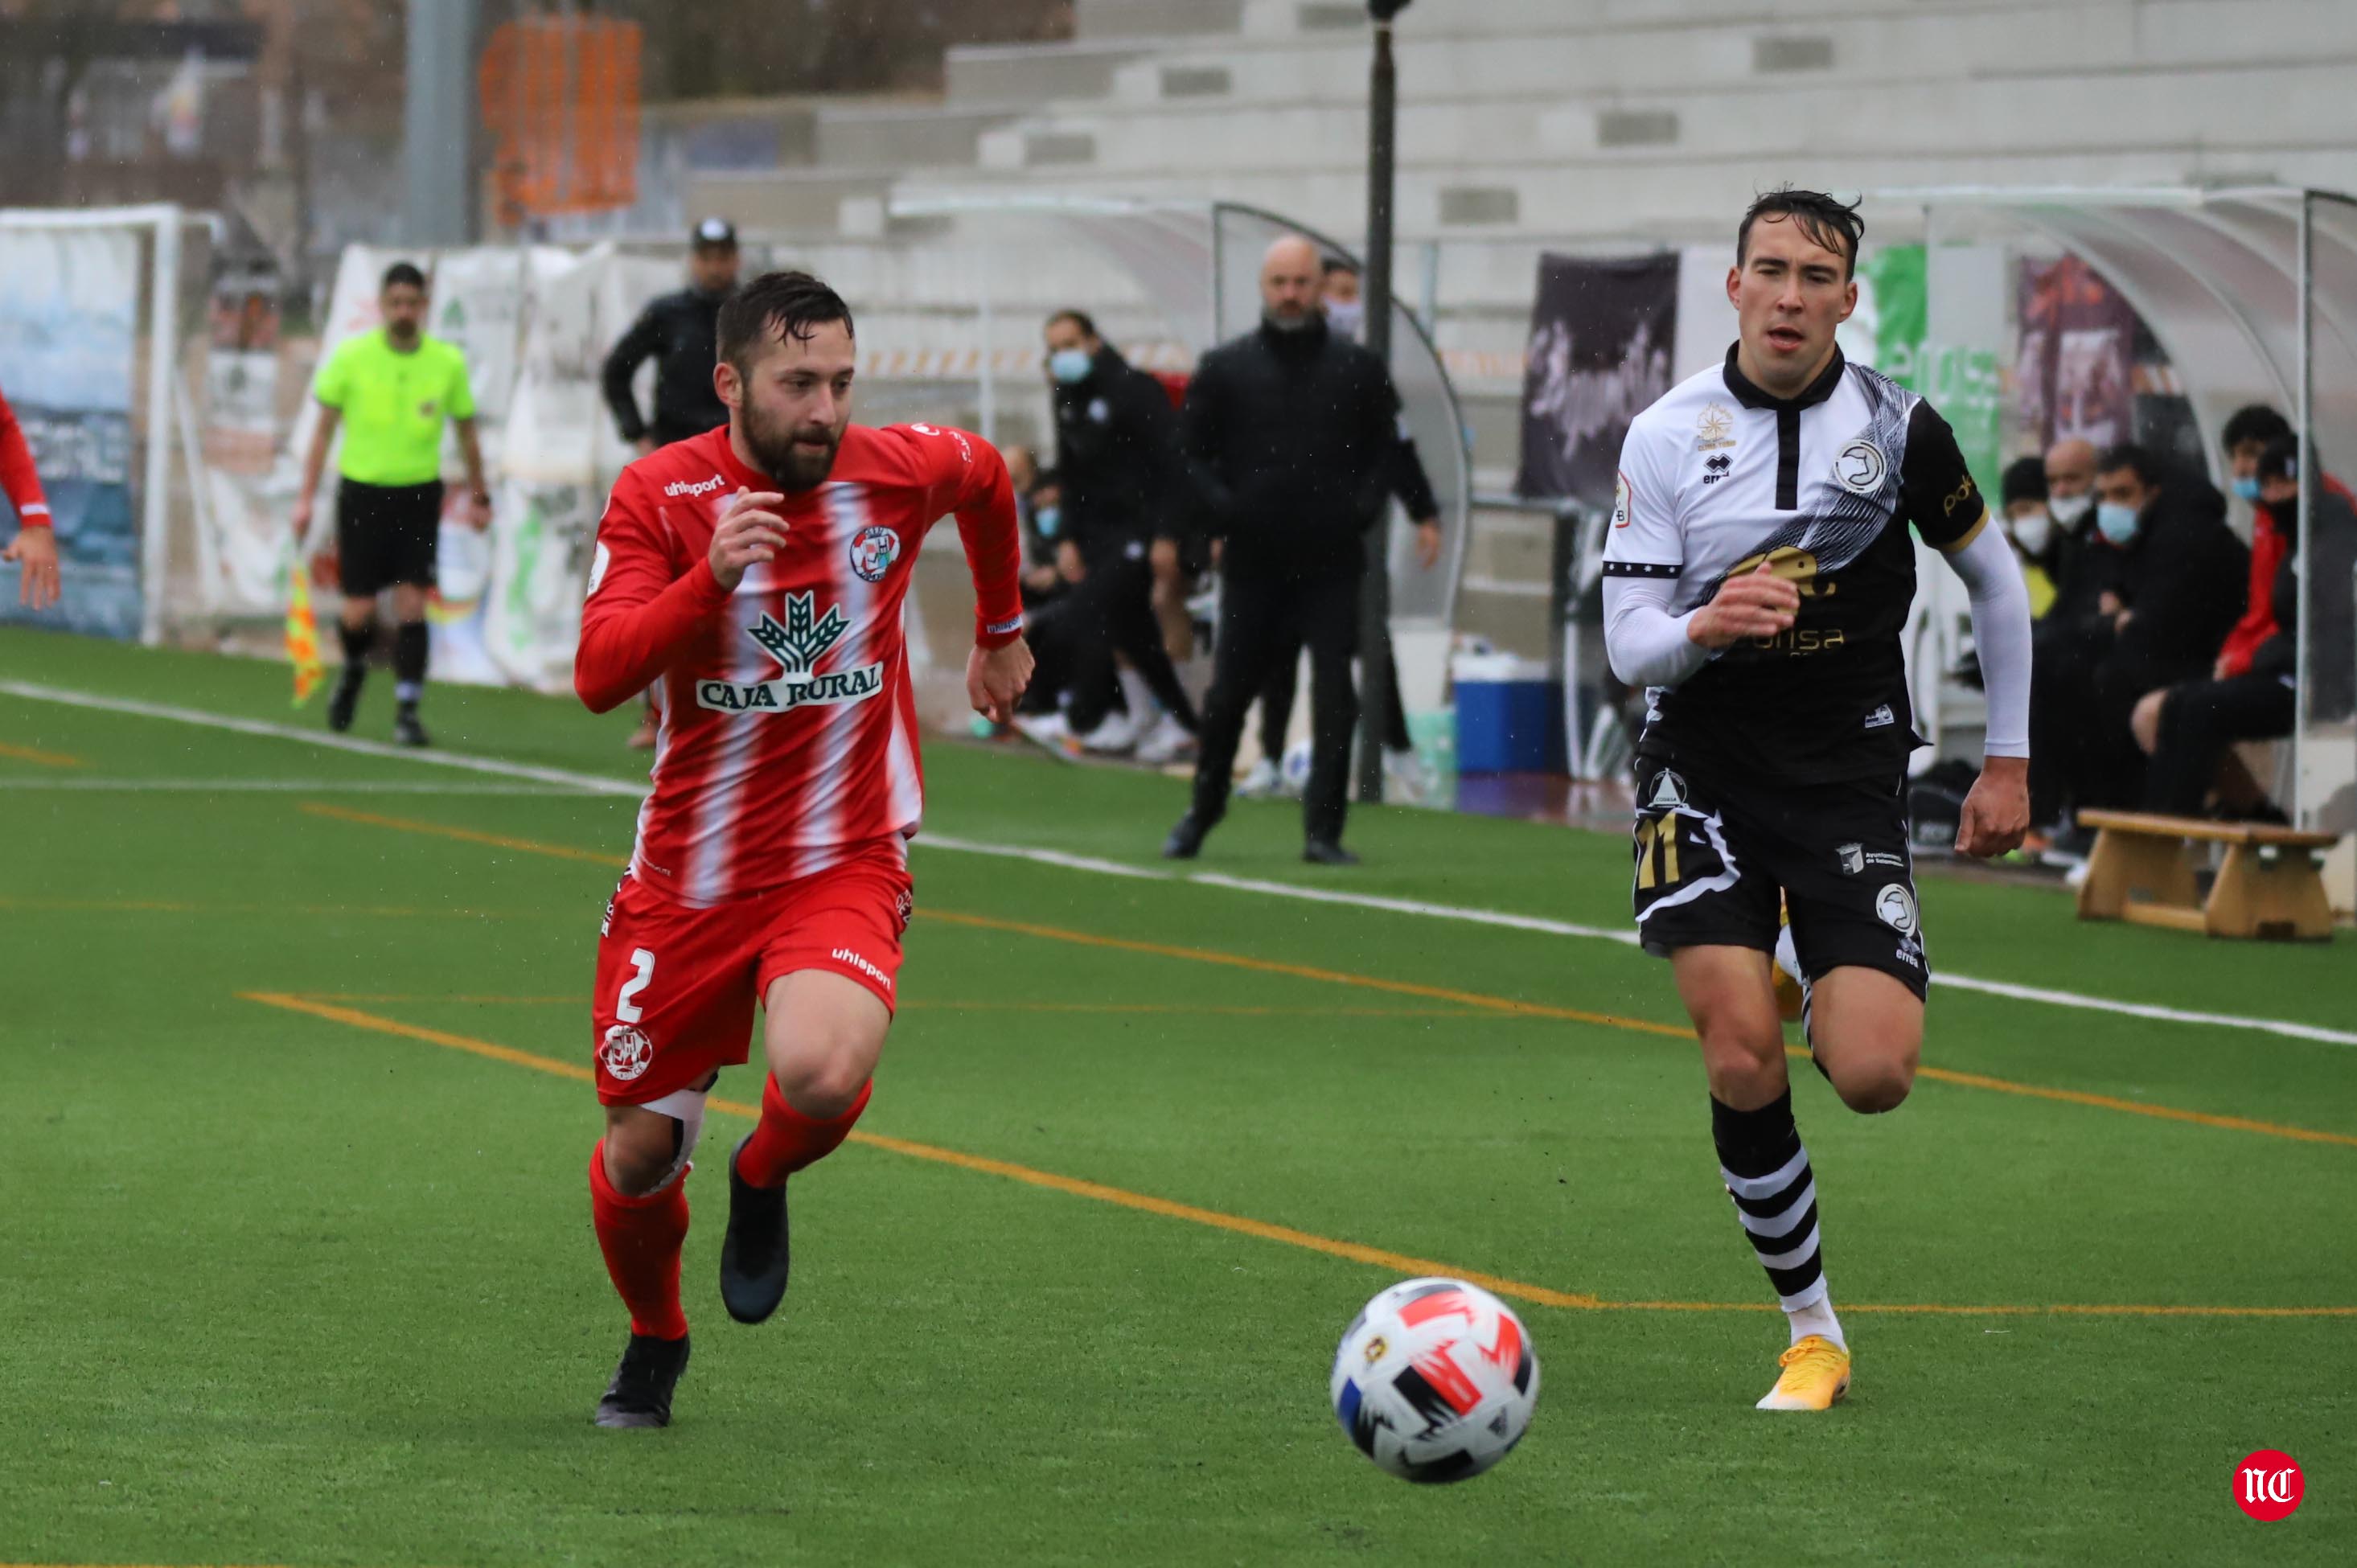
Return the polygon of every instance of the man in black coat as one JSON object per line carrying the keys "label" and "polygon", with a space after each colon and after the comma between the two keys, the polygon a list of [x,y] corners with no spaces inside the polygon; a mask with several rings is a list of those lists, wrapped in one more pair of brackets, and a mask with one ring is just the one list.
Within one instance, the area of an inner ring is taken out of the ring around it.
{"label": "man in black coat", "polygon": [[[602,374],[603,392],[622,438],[642,456],[665,445],[699,435],[727,423],[728,413],[715,389],[717,314],[737,284],[740,262],[735,229],[726,220],[715,218],[702,221],[692,235],[688,288],[653,299],[606,358]],[[640,365],[651,358],[657,361],[652,420],[643,419],[631,384]]]}
{"label": "man in black coat", "polygon": [[1049,318],[1044,330],[1056,433],[1062,525],[1056,546],[1062,575],[1074,585],[1067,617],[1073,634],[1069,706],[1062,726],[1073,742],[1083,743],[1106,719],[1115,688],[1116,653],[1136,671],[1163,709],[1162,721],[1135,740],[1142,761],[1170,762],[1192,751],[1199,721],[1169,656],[1153,603],[1152,542],[1189,508],[1190,482],[1178,447],[1177,418],[1162,385],[1105,342],[1087,313],[1069,308]]}
{"label": "man in black coat", "polygon": [[1164,843],[1168,858],[1191,859],[1224,813],[1245,713],[1266,684],[1273,662],[1307,645],[1312,660],[1313,762],[1304,800],[1305,859],[1318,865],[1355,864],[1340,842],[1346,816],[1350,749],[1359,711],[1351,668],[1370,532],[1383,519],[1394,486],[1419,530],[1422,563],[1428,568],[1439,554],[1438,506],[1419,467],[1398,460],[1405,432],[1401,403],[1386,365],[1361,346],[1329,331],[1322,305],[1322,256],[1312,241],[1291,235],[1271,246],[1262,267],[1263,325],[1203,357],[1191,383],[1184,413],[1186,446],[1212,502],[1212,532],[1222,541],[1222,589],[1212,686],[1206,705],[1191,806]]}
{"label": "man in black coat", "polygon": [[2248,551],[2226,525],[2224,499],[2204,478],[2166,467],[2144,447],[2128,445],[2113,447],[2097,461],[2098,537],[2118,552],[2112,586],[2101,592],[2076,659],[2033,687],[2031,746],[2034,759],[2043,740],[2059,772],[2058,785],[2072,807],[2135,807],[2143,796],[2143,758],[2130,728],[2136,703],[2153,689],[2199,678],[2209,671],[2222,640],[2243,611],[2248,572]]}

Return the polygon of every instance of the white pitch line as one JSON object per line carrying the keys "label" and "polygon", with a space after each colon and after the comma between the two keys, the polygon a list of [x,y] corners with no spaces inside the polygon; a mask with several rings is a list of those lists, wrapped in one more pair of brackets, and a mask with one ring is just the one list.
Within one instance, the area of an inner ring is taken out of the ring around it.
{"label": "white pitch line", "polygon": [[[1026,861],[1089,874],[1205,886],[1232,891],[1633,946],[1634,933],[1508,912],[1232,877],[1214,873],[1173,874],[1059,851],[928,835],[913,841],[918,846]],[[565,787],[581,793],[639,800],[644,787],[605,777],[436,750],[411,750],[310,729],[18,682],[0,681],[0,693],[34,700],[286,740],[359,754]],[[2280,1019],[2187,1010],[1949,973],[1937,973],[1937,984],[2020,1001],[2152,1021],[2233,1029],[2342,1047],[2357,1047],[2357,1033]]]}
{"label": "white pitch line", "polygon": [[569,785],[471,783],[433,781],[301,780],[251,779],[132,779],[19,777],[0,779],[0,793],[20,790],[63,792],[265,793],[329,793],[431,796],[591,799],[581,787]]}

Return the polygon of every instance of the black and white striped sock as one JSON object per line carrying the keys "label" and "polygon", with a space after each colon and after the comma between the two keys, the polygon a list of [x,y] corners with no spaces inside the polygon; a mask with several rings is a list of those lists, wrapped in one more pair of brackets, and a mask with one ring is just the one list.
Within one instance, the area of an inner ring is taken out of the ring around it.
{"label": "black and white striped sock", "polygon": [[1724,1183],[1738,1210],[1741,1223],[1787,1314],[1830,1320],[1822,1260],[1815,1186],[1809,1158],[1796,1131],[1789,1090],[1769,1104],[1755,1111],[1739,1112],[1712,1098],[1713,1130]]}

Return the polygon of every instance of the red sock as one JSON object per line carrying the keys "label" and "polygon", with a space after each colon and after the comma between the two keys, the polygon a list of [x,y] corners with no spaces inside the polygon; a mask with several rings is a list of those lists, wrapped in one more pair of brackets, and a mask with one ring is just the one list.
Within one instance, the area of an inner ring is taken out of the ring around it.
{"label": "red sock", "polygon": [[853,1105],[836,1120],[814,1120],[789,1105],[772,1076],[764,1079],[762,1114],[754,1131],[737,1156],[737,1170],[748,1184],[761,1188],[781,1186],[789,1176],[829,1155],[844,1142],[867,1105],[872,1090],[872,1079],[863,1085]]}
{"label": "red sock", "polygon": [[609,1277],[630,1313],[632,1333],[665,1339],[681,1339],[690,1331],[680,1295],[681,1249],[690,1223],[683,1174],[655,1194],[632,1198],[615,1190],[605,1172],[602,1140],[593,1151],[589,1176],[594,1223]]}

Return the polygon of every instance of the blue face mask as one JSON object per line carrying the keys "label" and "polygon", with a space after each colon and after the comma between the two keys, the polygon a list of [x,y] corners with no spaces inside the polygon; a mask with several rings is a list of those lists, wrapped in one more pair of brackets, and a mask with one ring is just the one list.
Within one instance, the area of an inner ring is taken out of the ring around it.
{"label": "blue face mask", "polygon": [[2260,485],[2255,476],[2242,476],[2232,478],[2231,487],[2233,496],[2246,501],[2256,502],[2261,499]]}
{"label": "blue face mask", "polygon": [[1035,525],[1042,539],[1053,540],[1058,535],[1060,526],[1060,507],[1049,506],[1039,510],[1035,517]]}
{"label": "blue face mask", "polygon": [[2123,504],[2106,501],[2099,505],[2096,510],[2097,528],[2104,539],[2115,547],[2124,547],[2135,539],[2139,528],[2140,515],[2137,510]]}
{"label": "blue face mask", "polygon": [[1068,385],[1076,384],[1087,379],[1093,367],[1093,357],[1084,349],[1072,348],[1056,351],[1049,356],[1048,363],[1051,374],[1058,382]]}

